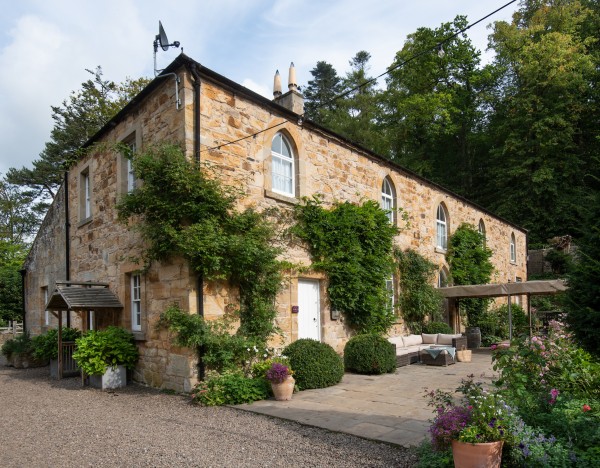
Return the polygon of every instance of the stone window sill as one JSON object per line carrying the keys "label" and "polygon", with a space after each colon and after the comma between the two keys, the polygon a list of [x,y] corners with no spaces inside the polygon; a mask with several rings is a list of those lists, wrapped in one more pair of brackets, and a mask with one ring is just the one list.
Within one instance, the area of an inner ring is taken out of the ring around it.
{"label": "stone window sill", "polygon": [[91,216],[89,217],[84,219],[79,222],[77,226],[79,228],[89,223],[93,220],[93,217]]}
{"label": "stone window sill", "polygon": [[287,196],[265,189],[264,191],[264,195],[266,198],[270,198],[275,200],[294,205],[299,203],[299,200],[296,198]]}
{"label": "stone window sill", "polygon": [[436,246],[434,251],[436,252],[434,253],[444,254],[444,256],[447,252],[447,249],[444,249]]}
{"label": "stone window sill", "polygon": [[132,333],[134,337],[135,341],[146,341],[146,337],[144,332],[137,331],[133,331]]}

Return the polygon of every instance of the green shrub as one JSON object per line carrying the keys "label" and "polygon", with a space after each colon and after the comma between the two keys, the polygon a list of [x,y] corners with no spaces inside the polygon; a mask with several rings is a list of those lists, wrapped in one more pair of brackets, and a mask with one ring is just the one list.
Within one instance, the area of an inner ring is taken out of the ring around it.
{"label": "green shrub", "polygon": [[22,333],[14,338],[7,341],[2,347],[2,354],[6,356],[9,360],[11,356],[19,355],[24,356],[31,355],[33,348],[32,341],[28,333]]}
{"label": "green shrub", "polygon": [[291,366],[294,371],[294,377],[299,390],[318,388],[323,388],[334,385],[340,382],[344,373],[344,366],[342,358],[338,356],[332,347],[325,343],[310,339],[300,339],[288,345],[282,352],[288,358]]}
{"label": "green shrub", "polygon": [[261,377],[253,378],[248,378],[240,371],[228,372],[222,374],[212,373],[207,377],[205,381],[200,382],[191,392],[193,401],[205,406],[217,406],[229,404],[235,404],[250,403],[254,401],[266,399],[269,394],[270,385],[266,379]]}
{"label": "green shrub", "polygon": [[[36,359],[44,360],[51,359],[58,359],[58,329],[51,329],[44,334],[36,336],[32,339],[33,355]],[[62,338],[63,342],[74,341],[81,337],[81,331],[78,329],[63,327],[62,332]]]}
{"label": "green shrub", "polygon": [[8,339],[2,346],[0,350],[1,353],[8,359],[10,359],[15,353],[16,344],[14,339]]}
{"label": "green shrub", "polygon": [[344,351],[344,363],[346,370],[362,374],[379,374],[395,372],[396,367],[396,358],[394,346],[384,338],[380,336],[371,334],[353,336],[346,345]]}
{"label": "green shrub", "polygon": [[95,330],[90,331],[80,338],[76,340],[77,350],[73,353],[73,357],[82,371],[89,375],[102,375],[109,366],[114,368],[118,365],[123,365],[130,370],[134,367],[139,355],[132,333],[122,328],[111,326],[105,329],[97,331]]}
{"label": "green shrub", "polygon": [[436,321],[430,321],[432,322],[427,322],[423,325],[422,329],[422,333],[431,334],[439,333],[446,334],[453,334],[454,332],[448,323]]}

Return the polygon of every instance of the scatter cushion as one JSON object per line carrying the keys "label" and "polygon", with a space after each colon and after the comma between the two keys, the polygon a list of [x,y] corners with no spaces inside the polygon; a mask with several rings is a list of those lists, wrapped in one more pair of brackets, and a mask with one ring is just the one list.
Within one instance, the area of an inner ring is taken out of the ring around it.
{"label": "scatter cushion", "polygon": [[417,346],[422,344],[423,343],[421,335],[411,335],[413,334],[406,336],[403,337],[404,344],[406,347],[413,346]]}
{"label": "scatter cushion", "polygon": [[452,345],[452,339],[455,338],[459,338],[463,335],[459,334],[439,334],[437,344],[442,345]]}
{"label": "scatter cushion", "polygon": [[421,335],[423,344],[437,344],[438,336],[438,334],[428,334],[422,333]]}

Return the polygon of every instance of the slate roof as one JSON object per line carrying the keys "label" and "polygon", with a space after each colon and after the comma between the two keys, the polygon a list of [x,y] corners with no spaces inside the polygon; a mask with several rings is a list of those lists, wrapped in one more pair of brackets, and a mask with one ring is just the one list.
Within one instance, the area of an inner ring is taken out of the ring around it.
{"label": "slate roof", "polygon": [[116,295],[109,289],[107,284],[97,283],[92,283],[88,284],[82,283],[67,283],[63,284],[58,284],[54,292],[46,305],[46,310],[90,310],[113,309],[122,309],[123,306]]}

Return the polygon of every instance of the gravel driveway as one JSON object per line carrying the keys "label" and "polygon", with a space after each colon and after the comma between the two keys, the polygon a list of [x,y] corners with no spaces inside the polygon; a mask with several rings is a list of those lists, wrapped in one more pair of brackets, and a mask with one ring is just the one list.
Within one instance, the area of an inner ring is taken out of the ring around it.
{"label": "gravel driveway", "polygon": [[0,467],[78,466],[127,467],[149,466],[156,467],[198,466],[205,467],[273,467],[306,466],[351,467],[413,467],[416,461],[407,449],[366,440],[360,438],[259,415],[232,408],[207,408],[191,405],[186,397],[161,393],[156,390],[134,385],[112,393],[80,386],[79,379],[73,378],[56,381],[49,379],[49,368],[17,369],[0,366]]}

